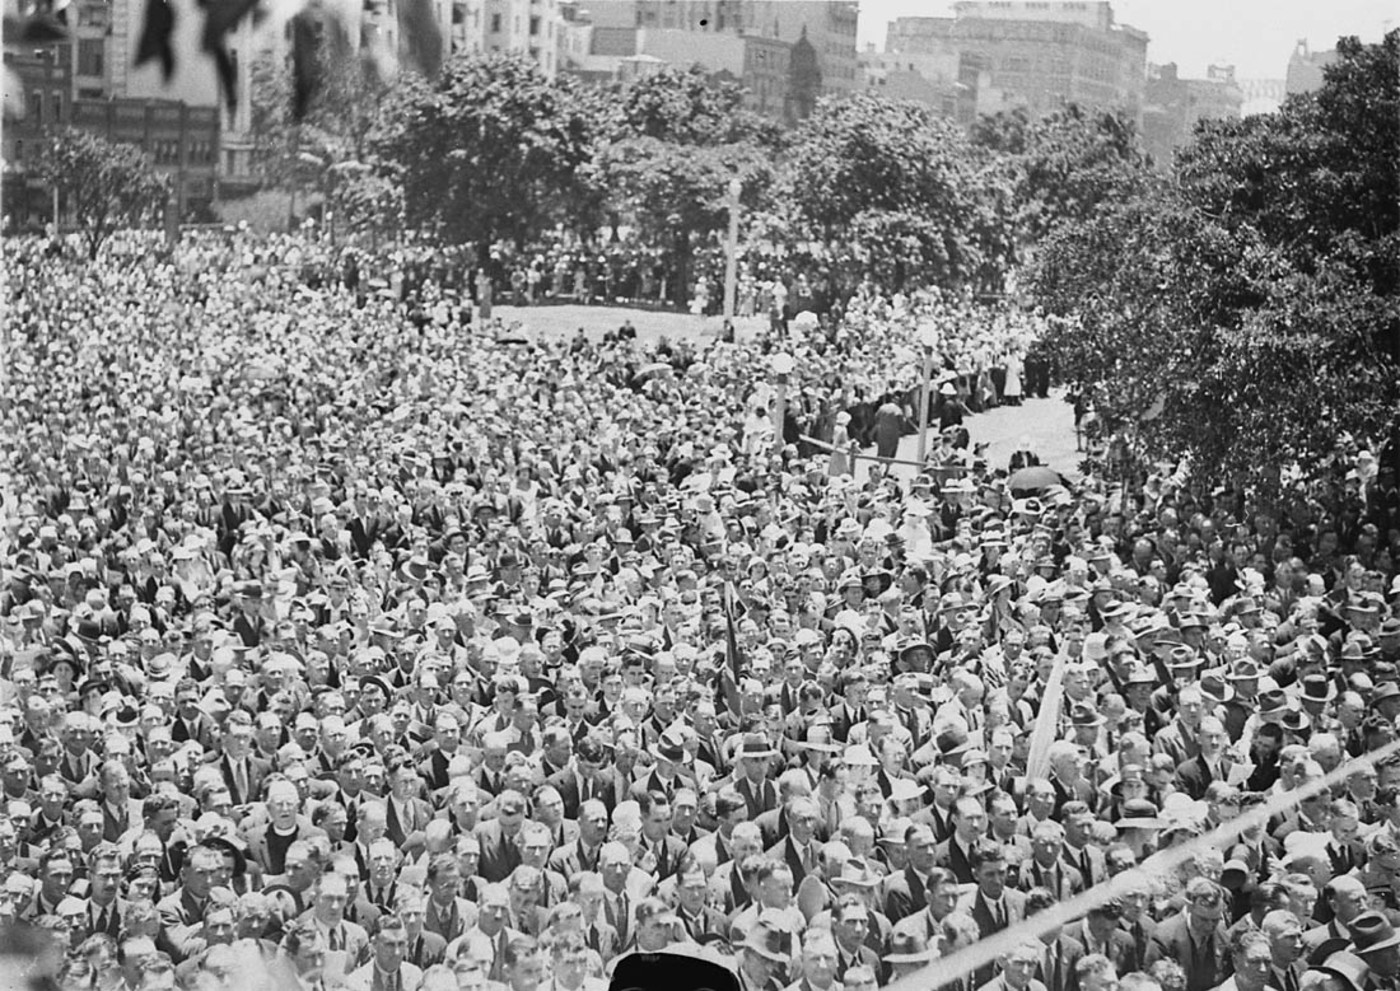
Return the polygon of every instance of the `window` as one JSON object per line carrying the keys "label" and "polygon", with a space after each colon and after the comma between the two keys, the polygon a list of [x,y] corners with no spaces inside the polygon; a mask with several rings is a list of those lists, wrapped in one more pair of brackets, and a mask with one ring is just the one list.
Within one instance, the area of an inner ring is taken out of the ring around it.
{"label": "window", "polygon": [[30,114],[35,121],[42,123],[43,115],[43,94],[38,90],[33,90],[30,94]]}
{"label": "window", "polygon": [[63,96],[61,92],[56,91],[52,94],[51,105],[51,118],[54,123],[60,123],[62,118]]}
{"label": "window", "polygon": [[454,4],[452,8],[452,18],[451,23],[454,25],[461,25],[465,23],[466,17],[465,7],[461,4]]}
{"label": "window", "polygon": [[502,16],[498,12],[491,15],[491,32],[498,34],[502,31]]}
{"label": "window", "polygon": [[540,33],[541,19],[537,16],[531,16],[529,19],[529,32],[530,36],[538,36]]}

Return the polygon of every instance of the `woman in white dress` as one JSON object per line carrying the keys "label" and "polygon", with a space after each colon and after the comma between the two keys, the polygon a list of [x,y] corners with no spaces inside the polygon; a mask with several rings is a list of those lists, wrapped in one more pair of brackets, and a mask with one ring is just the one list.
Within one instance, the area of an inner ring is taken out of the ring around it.
{"label": "woman in white dress", "polygon": [[1023,358],[1020,353],[1014,352],[1007,356],[1005,367],[1005,384],[1003,396],[1003,402],[1009,405],[1017,406],[1021,405],[1022,389],[1022,374],[1024,366]]}
{"label": "woman in white dress", "polygon": [[849,454],[850,440],[847,428],[851,420],[850,414],[844,410],[836,414],[832,440],[833,449],[830,456],[828,471],[829,477],[851,474],[851,466]]}

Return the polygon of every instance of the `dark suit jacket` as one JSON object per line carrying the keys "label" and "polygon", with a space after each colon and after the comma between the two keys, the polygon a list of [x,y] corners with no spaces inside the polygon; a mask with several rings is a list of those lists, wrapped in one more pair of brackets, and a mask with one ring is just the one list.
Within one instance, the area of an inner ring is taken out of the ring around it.
{"label": "dark suit jacket", "polygon": [[953,873],[960,884],[969,884],[974,882],[973,871],[967,855],[967,851],[952,835],[950,837],[938,844],[935,851],[935,859],[938,866],[949,870]]}
{"label": "dark suit jacket", "polygon": [[[1195,800],[1202,800],[1209,785],[1218,779],[1211,773],[1203,759],[1199,755],[1186,760],[1177,767],[1176,776],[1177,787]],[[1221,775],[1227,775],[1230,767],[1230,762],[1222,758],[1220,762]]]}
{"label": "dark suit jacket", "polygon": [[659,853],[651,843],[643,839],[638,849],[638,860],[643,859],[648,851],[656,857],[656,866],[651,872],[657,881],[664,880],[675,873],[688,849],[684,843],[673,834],[668,833],[664,836]]}
{"label": "dark suit jacket", "polygon": [[702,907],[700,914],[692,917],[677,908],[676,913],[688,936],[697,943],[702,937],[711,936],[726,937],[728,930],[725,914],[712,907]]}
{"label": "dark suit jacket", "polygon": [[1145,965],[1149,967],[1159,959],[1167,958],[1176,960],[1186,972],[1186,991],[1208,991],[1223,982],[1230,974],[1225,932],[1218,926],[1201,953],[1197,953],[1187,930],[1186,917],[1183,912],[1161,921],[1149,942]]}
{"label": "dark suit jacket", "polygon": [[[558,790],[564,803],[565,817],[569,819],[577,819],[581,802],[577,778],[573,769],[568,767],[550,776],[545,780]],[[595,782],[594,786],[596,790],[593,796],[604,802],[610,810],[615,806],[615,791],[611,781]]]}
{"label": "dark suit jacket", "polygon": [[562,875],[567,879],[581,871],[597,871],[598,855],[601,849],[601,845],[585,859],[581,838],[574,841],[553,851],[548,862],[549,867]]}
{"label": "dark suit jacket", "polygon": [[490,882],[503,882],[521,862],[521,851],[515,840],[505,837],[497,820],[492,820],[479,824],[475,830],[481,849],[478,874]]}
{"label": "dark suit jacket", "polygon": [[[1084,954],[1084,948],[1078,941],[1068,934],[1061,933],[1052,944],[1047,944],[1045,953],[1035,975],[1048,991],[1078,991],[1079,983],[1074,967]],[[1053,958],[1050,952],[1052,945],[1055,952]]]}
{"label": "dark suit jacket", "polygon": [[1005,927],[999,923],[979,889],[975,889],[960,898],[957,907],[959,911],[967,912],[977,922],[981,938],[985,938],[1019,922],[1025,917],[1025,894],[1011,889],[1004,889],[1003,896],[1006,912]]}
{"label": "dark suit jacket", "polygon": [[778,807],[778,796],[776,787],[771,780],[765,779],[758,788],[754,787],[746,776],[737,782],[736,789],[745,799],[748,806],[749,819],[756,820],[764,813]]}
{"label": "dark suit jacket", "polygon": [[432,807],[421,798],[413,798],[404,803],[401,819],[397,801],[386,798],[387,827],[386,836],[393,841],[396,847],[402,849],[409,837],[426,829],[433,817]]}
{"label": "dark suit jacket", "polygon": [[426,970],[430,967],[442,962],[445,954],[446,942],[440,935],[424,930],[420,935],[418,939],[411,942],[406,951],[405,960],[422,970]]}
{"label": "dark suit jacket", "polygon": [[194,740],[207,750],[213,749],[214,743],[216,726],[212,718],[207,713],[200,713],[198,717],[194,722],[194,730],[193,735],[183,719],[177,715],[171,726],[171,740],[177,744]]}
{"label": "dark suit jacket", "polygon": [[230,793],[234,805],[247,804],[256,800],[261,795],[262,783],[272,767],[270,763],[254,756],[247,757],[247,772],[248,794],[242,794],[237,786],[231,763],[224,754],[220,753],[213,758]]}
{"label": "dark suit jacket", "polygon": [[1043,868],[1033,859],[1028,859],[1020,865],[1018,881],[1021,890],[1027,891],[1034,887],[1045,887],[1052,891],[1058,900],[1063,901],[1083,891],[1084,886],[1082,874],[1078,869],[1060,861],[1048,869]]}
{"label": "dark suit jacket", "polygon": [[[765,854],[770,858],[781,859],[788,865],[793,877],[793,888],[794,894],[808,873],[802,857],[794,843],[792,836],[788,836],[768,849]],[[815,838],[811,842],[812,847],[820,846]],[[814,848],[813,853],[814,860],[817,853]]]}
{"label": "dark suit jacket", "polygon": [[[1140,969],[1141,963],[1138,957],[1132,936],[1121,929],[1115,927],[1108,940],[1105,955],[1113,962],[1118,973],[1125,974]],[[1091,944],[1087,920],[1082,920],[1070,927],[1069,934],[1081,943],[1087,953]]]}
{"label": "dark suit jacket", "polygon": [[[1091,844],[1079,851],[1074,850],[1069,844],[1064,843],[1061,859],[1064,864],[1078,871],[1081,876],[1081,882],[1084,887],[1092,887],[1106,879],[1106,865],[1103,851]],[[1091,870],[1085,872],[1081,864],[1082,853],[1087,853]]]}
{"label": "dark suit jacket", "polygon": [[892,922],[896,922],[925,908],[927,904],[926,885],[911,867],[901,872],[893,873],[886,878],[884,890],[884,912]]}

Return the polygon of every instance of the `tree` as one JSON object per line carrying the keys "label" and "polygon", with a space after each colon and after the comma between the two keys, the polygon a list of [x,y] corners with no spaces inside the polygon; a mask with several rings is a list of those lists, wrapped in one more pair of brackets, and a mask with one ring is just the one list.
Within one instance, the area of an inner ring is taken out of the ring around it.
{"label": "tree", "polygon": [[741,202],[751,207],[760,200],[772,178],[767,156],[757,144],[741,142],[711,147],[687,147],[648,136],[612,143],[602,153],[600,169],[608,178],[614,205],[630,219],[645,240],[665,248],[671,254],[674,277],[669,281],[674,302],[683,302],[687,298],[690,262],[696,240],[724,229],[728,219],[728,187],[732,178],[741,180]]}
{"label": "tree", "polygon": [[769,227],[792,242],[821,242],[844,262],[838,274],[851,285],[867,274],[892,290],[931,284],[947,289],[971,288],[999,292],[1012,249],[1009,217],[1005,215],[1004,183],[958,128],[918,104],[859,95],[841,100],[825,99],[791,138],[773,198],[778,218]]}
{"label": "tree", "polygon": [[1400,330],[1400,293],[1395,274],[1398,223],[1395,168],[1383,149],[1395,141],[1397,97],[1396,48],[1400,34],[1392,33],[1382,45],[1366,47],[1344,40],[1321,92],[1289,102],[1275,115],[1202,125],[1194,145],[1178,155],[1174,178],[1143,182],[1136,195],[1050,229],[1030,274],[1031,292],[1048,311],[1064,316],[1045,342],[1113,427],[1131,426],[1141,455],[1150,459],[1189,456],[1199,477],[1249,488],[1264,503],[1281,497],[1292,479],[1310,483],[1330,472],[1339,435],[1350,435],[1377,450],[1393,437],[1400,408],[1400,369],[1394,349]]}
{"label": "tree", "polygon": [[1094,215],[1102,204],[1120,200],[1133,194],[1148,176],[1147,163],[1139,151],[1134,121],[1123,113],[1086,110],[1075,104],[1071,104],[1033,120],[1023,109],[979,118],[971,130],[972,143],[994,155],[1010,185],[1018,238],[1023,248],[1035,245],[1059,222],[1084,220]]}
{"label": "tree", "polygon": [[42,180],[57,187],[61,200],[78,223],[88,247],[89,257],[95,259],[103,242],[113,232],[123,226],[143,223],[162,209],[170,192],[168,177],[155,171],[150,159],[134,146],[110,142],[98,136],[74,129],[63,129],[54,134],[39,160],[37,171]]}
{"label": "tree", "polygon": [[751,141],[767,148],[778,148],[782,141],[782,131],[776,123],[744,109],[744,89],[732,81],[716,81],[700,65],[686,69],[668,67],[615,88],[609,134],[613,138],[644,137],[681,145],[717,146]]}
{"label": "tree", "polygon": [[466,54],[449,61],[436,81],[411,80],[400,88],[386,127],[371,139],[371,151],[403,168],[405,217],[409,224],[433,227],[448,241],[476,243],[482,263],[489,261],[491,243],[504,238],[523,244],[565,214],[568,195],[579,187],[579,170],[589,162],[593,129],[573,84],[548,80],[531,60],[519,54]]}

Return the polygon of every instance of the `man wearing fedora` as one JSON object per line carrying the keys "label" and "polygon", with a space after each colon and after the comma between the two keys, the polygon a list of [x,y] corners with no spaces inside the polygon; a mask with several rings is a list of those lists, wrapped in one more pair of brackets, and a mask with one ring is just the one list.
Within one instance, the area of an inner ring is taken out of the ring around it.
{"label": "man wearing fedora", "polygon": [[736,954],[737,971],[740,987],[745,991],[779,991],[786,986],[788,973],[793,961],[793,934],[778,914],[765,912],[761,914],[748,931]]}

